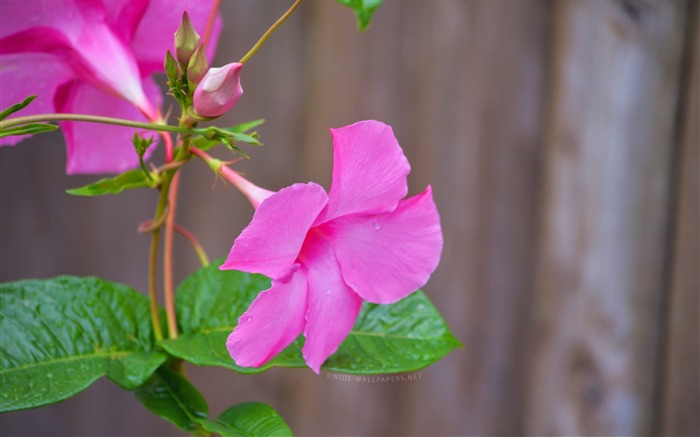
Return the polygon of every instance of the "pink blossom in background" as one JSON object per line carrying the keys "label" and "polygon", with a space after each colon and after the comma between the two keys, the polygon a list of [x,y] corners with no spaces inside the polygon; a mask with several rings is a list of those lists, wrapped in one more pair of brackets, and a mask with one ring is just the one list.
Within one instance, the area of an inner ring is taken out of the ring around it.
{"label": "pink blossom in background", "polygon": [[[21,1],[3,0],[0,4],[0,109],[22,101],[31,94],[38,98],[15,116],[60,112],[100,115],[142,121],[157,119],[162,94],[150,75],[162,71],[166,51],[173,48],[173,36],[180,22],[184,10],[188,11],[195,26],[204,30],[213,4],[212,0],[162,1],[95,1],[81,0]],[[138,158],[130,141],[135,129],[87,123],[63,122],[67,150],[66,173],[116,173],[138,166]],[[221,26],[221,19],[216,20],[209,46],[212,57]],[[13,145],[26,137],[6,137],[0,140],[1,145]]]}
{"label": "pink blossom in background", "polygon": [[259,368],[303,333],[306,339],[302,352],[307,364],[317,373],[326,359],[334,353],[353,327],[363,300],[383,304],[397,302],[425,284],[439,262],[443,241],[438,212],[429,187],[419,195],[406,199],[409,165],[390,127],[377,121],[364,121],[332,131],[334,146],[334,163],[332,185],[329,193],[315,183],[295,184],[271,195],[265,194],[250,223],[236,240],[222,269],[233,269],[266,275],[273,279],[271,288],[261,292],[242,317],[226,343],[229,353],[239,366]]}

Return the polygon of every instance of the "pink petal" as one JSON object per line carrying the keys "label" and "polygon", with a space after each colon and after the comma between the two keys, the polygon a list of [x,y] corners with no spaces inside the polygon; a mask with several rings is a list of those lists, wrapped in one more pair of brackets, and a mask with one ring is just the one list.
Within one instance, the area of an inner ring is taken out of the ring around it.
{"label": "pink petal", "polygon": [[410,170],[410,166],[397,141],[390,126],[377,121],[370,120],[360,122],[338,129],[331,129],[334,146],[334,161],[332,185],[329,194],[329,203],[328,210],[317,222],[355,213],[377,213],[394,211],[398,201],[407,195],[407,182],[406,177]]}
{"label": "pink petal", "polygon": [[106,22],[106,13],[102,3],[91,1],[70,2],[64,1],[39,2],[29,1],[27,2],[2,2],[2,39],[0,53],[4,54],[36,52],[51,53],[56,60],[70,66],[76,76],[93,84],[116,96],[124,98],[145,111],[151,109],[142,89],[137,65],[129,49],[111,29]]}
{"label": "pink petal", "polygon": [[323,226],[323,230],[333,237],[335,244],[335,250],[345,282],[366,301],[383,304],[396,302],[424,285],[438,264],[443,244],[443,240],[438,212],[432,197],[431,187],[428,187],[423,193],[400,202],[395,212],[371,216],[348,216],[333,221]]}
{"label": "pink petal", "polygon": [[239,318],[237,326],[229,336],[226,345],[231,356],[237,365],[244,367],[258,367],[264,364],[295,340],[303,330],[305,323],[305,314],[307,310],[307,280],[304,272],[297,264],[284,278],[273,280],[271,288],[260,293],[245,313]]}
{"label": "pink petal", "polygon": [[[190,0],[186,1],[151,1],[131,43],[135,57],[138,61],[142,74],[147,75],[159,71],[163,71],[165,52],[173,49],[174,41],[173,36],[181,21],[183,12],[187,11],[194,26],[198,33],[203,36],[211,9],[213,4],[213,0]],[[213,58],[222,24],[221,16],[217,15],[210,39],[207,44],[207,54],[210,62]]]}
{"label": "pink petal", "polygon": [[274,194],[262,202],[256,210],[251,222],[236,239],[226,261],[220,269],[232,269],[255,273],[261,273],[272,278],[276,278],[285,273],[294,263],[300,251],[306,235],[312,224],[327,202],[327,195],[321,186],[313,183],[295,184]]}
{"label": "pink petal", "polygon": [[[63,122],[61,126],[66,140],[67,152],[66,173],[74,174],[118,173],[138,166],[138,157],[131,141],[135,132],[139,131],[145,137],[153,137],[155,145],[158,140],[157,134],[147,131],[140,131],[133,128],[82,122]],[[56,97],[57,111],[98,115],[141,121],[148,121],[131,103],[105,93],[91,84],[74,82],[61,88]],[[160,103],[160,90],[151,79],[144,81],[144,87],[152,100]]]}
{"label": "pink petal", "polygon": [[106,22],[112,30],[122,41],[129,42],[133,39],[135,33],[149,6],[150,0],[109,0],[104,3],[104,7],[106,11]]}
{"label": "pink petal", "polygon": [[[0,1],[0,37],[4,38],[15,33],[27,30],[31,28],[48,28],[58,30],[70,39],[75,38],[80,34],[83,21],[83,16],[78,5],[71,1],[44,1],[29,0],[25,1]],[[7,49],[3,40],[3,50]]]}
{"label": "pink petal", "polygon": [[347,286],[343,280],[333,249],[331,241],[312,230],[306,241],[300,257],[308,275],[309,293],[307,320],[305,331],[306,341],[302,351],[306,362],[314,372],[319,373],[321,366],[331,354],[335,352],[351,330],[360,311],[363,300]]}
{"label": "pink petal", "polygon": [[[56,90],[61,84],[69,80],[71,76],[71,70],[49,55],[37,53],[24,54],[4,55],[2,59],[2,65],[0,69],[0,108],[5,109],[14,104],[19,103],[31,95],[37,95],[37,97],[30,105],[10,117],[51,113],[55,112],[53,97]],[[0,139],[0,145],[12,145],[29,136],[13,136]]]}

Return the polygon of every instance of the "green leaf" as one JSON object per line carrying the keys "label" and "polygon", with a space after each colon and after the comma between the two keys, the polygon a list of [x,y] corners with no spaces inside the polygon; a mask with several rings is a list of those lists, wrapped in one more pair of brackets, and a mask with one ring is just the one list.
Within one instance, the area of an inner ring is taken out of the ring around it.
{"label": "green leaf", "polygon": [[29,105],[37,96],[33,95],[28,97],[22,102],[11,106],[0,112],[0,121],[4,120],[10,115],[23,109]]}
{"label": "green leaf", "polygon": [[292,431],[278,412],[268,405],[260,402],[249,402],[236,405],[224,411],[216,421],[202,421],[201,423],[206,431],[217,433],[224,437],[252,436],[267,437],[284,437],[293,435]]}
{"label": "green leaf", "polygon": [[158,369],[148,380],[145,384],[137,388],[134,393],[138,400],[150,411],[173,424],[182,430],[190,432],[198,430],[201,435],[202,427],[198,421],[207,418],[208,406],[204,398],[196,388],[186,379],[174,371],[167,364]]}
{"label": "green leaf", "polygon": [[111,194],[116,194],[128,189],[143,188],[152,188],[158,185],[160,182],[158,175],[155,171],[149,175],[140,169],[136,170],[131,170],[111,178],[106,178],[85,186],[79,188],[69,189],[65,192],[69,194],[81,196],[97,196]]}
{"label": "green leaf", "polygon": [[209,433],[217,433],[224,437],[234,436],[238,437],[259,436],[292,436],[291,431],[280,415],[271,407],[265,404],[255,402],[240,404],[225,410],[217,420],[208,419],[208,406],[203,396],[187,379],[172,369],[172,362],[160,367],[148,380],[145,384],[134,390],[135,396],[149,411],[170,422],[182,430],[200,435],[209,435]]}
{"label": "green leaf", "polygon": [[0,138],[10,136],[28,135],[33,134],[37,134],[54,131],[60,128],[58,125],[49,124],[41,123],[32,123],[14,127],[0,131]]}
{"label": "green leaf", "polygon": [[[253,145],[262,145],[259,140],[256,132],[245,133],[264,123],[265,119],[258,119],[220,130],[229,133],[232,138],[236,141],[240,141],[249,143]],[[202,136],[197,136],[192,141],[193,145],[201,150],[206,151],[222,143],[219,139],[208,139]]]}
{"label": "green leaf", "polygon": [[4,412],[37,407],[61,401],[83,390],[101,376],[106,376],[123,388],[133,388],[143,383],[165,360],[165,354],[154,351],[148,298],[126,286],[105,281],[98,278],[82,278],[65,276],[51,279],[18,281],[0,285],[0,330],[2,337],[0,344],[0,411]]}
{"label": "green leaf", "polygon": [[383,0],[336,0],[340,3],[354,10],[357,19],[358,29],[363,31],[367,29],[371,21],[372,16],[375,11],[381,4]]}
{"label": "green leaf", "polygon": [[[422,291],[418,291],[398,302],[387,306],[365,303],[353,329],[335,354],[330,357],[323,366],[325,370],[357,374],[375,374],[413,371],[430,365],[461,344],[453,337],[444,321]],[[259,368],[243,368],[236,365],[229,356],[225,343],[236,322],[260,291],[269,288],[270,280],[263,276],[234,271],[218,271],[220,261],[194,273],[181,284],[176,295],[176,306],[182,334],[178,339],[165,341],[161,344],[169,353],[199,365],[214,365],[226,367],[242,373],[258,373],[274,366],[289,367],[306,367],[300,351],[304,341],[302,336],[265,365]]]}

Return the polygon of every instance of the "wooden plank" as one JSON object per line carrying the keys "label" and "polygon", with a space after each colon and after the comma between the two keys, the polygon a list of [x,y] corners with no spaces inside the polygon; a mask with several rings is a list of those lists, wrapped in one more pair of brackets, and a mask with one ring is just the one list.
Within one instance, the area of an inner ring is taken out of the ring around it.
{"label": "wooden plank", "polygon": [[686,2],[588,1],[556,2],[552,96],[547,134],[546,181],[537,280],[536,332],[530,392],[527,432],[537,435],[643,435],[651,433],[660,325],[660,307],[664,278],[664,260],[666,256],[672,160],[686,9]]}
{"label": "wooden plank", "polygon": [[684,126],[677,169],[679,185],[677,213],[675,224],[675,250],[673,254],[673,274],[671,283],[665,371],[664,377],[661,434],[669,436],[700,436],[700,314],[700,150],[700,53],[700,34],[698,30],[700,9],[696,4],[694,14],[694,39],[694,45],[686,51],[692,59],[688,76],[688,86],[684,93],[686,102],[683,118]]}

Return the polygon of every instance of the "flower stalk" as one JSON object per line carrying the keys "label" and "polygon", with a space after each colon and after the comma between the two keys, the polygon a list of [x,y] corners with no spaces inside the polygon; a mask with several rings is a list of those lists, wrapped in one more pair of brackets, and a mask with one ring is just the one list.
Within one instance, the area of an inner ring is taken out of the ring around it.
{"label": "flower stalk", "polygon": [[243,64],[249,60],[258,50],[264,43],[286,19],[288,19],[297,8],[299,7],[303,0],[296,0],[292,6],[269,28],[249,51],[240,59],[239,63]]}

